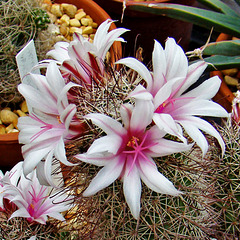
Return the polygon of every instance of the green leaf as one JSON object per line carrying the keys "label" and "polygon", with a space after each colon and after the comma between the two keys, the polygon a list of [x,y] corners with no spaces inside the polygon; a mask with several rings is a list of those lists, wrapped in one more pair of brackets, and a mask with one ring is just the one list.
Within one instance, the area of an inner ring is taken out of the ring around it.
{"label": "green leaf", "polygon": [[207,46],[203,51],[203,54],[206,55],[217,55],[234,56],[240,56],[240,40],[228,40],[230,41],[225,41],[210,43]]}
{"label": "green leaf", "polygon": [[[208,63],[210,63],[208,67],[209,70],[221,70],[233,68],[240,68],[240,56],[219,56],[221,55],[217,56],[218,55],[210,57],[203,59]],[[215,68],[213,67],[214,65],[215,67]]]}
{"label": "green leaf", "polygon": [[205,6],[212,9],[212,10],[216,10],[215,11],[223,13],[227,15],[234,16],[238,16],[240,15],[236,12],[226,4],[219,0],[196,0]]}
{"label": "green leaf", "polygon": [[128,3],[127,6],[129,9],[142,12],[146,12],[158,15],[162,15],[188,22],[210,29],[214,26],[214,30],[225,33],[230,34],[237,37],[240,37],[240,17],[234,16],[229,16],[222,13],[219,13],[208,10],[198,8],[175,4],[166,4],[158,3],[154,4],[142,3]]}

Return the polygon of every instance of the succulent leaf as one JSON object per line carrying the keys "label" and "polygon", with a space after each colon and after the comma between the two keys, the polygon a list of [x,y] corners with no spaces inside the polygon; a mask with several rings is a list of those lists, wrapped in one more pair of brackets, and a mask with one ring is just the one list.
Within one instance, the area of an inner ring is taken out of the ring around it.
{"label": "succulent leaf", "polygon": [[[240,68],[240,57],[238,56],[230,56],[216,55],[211,57],[205,58],[204,59],[205,61],[210,64],[208,67],[209,70],[222,70],[226,69],[235,68]],[[215,66],[215,69],[214,68]]]}
{"label": "succulent leaf", "polygon": [[221,13],[216,12],[209,10],[186,6],[175,4],[164,4],[160,3],[156,4],[138,3],[128,3],[127,6],[129,9],[137,11],[146,12],[158,15],[162,15],[181,20],[189,22],[210,29],[214,26],[214,30],[221,32],[227,33],[235,36],[240,38],[240,17],[238,16],[228,15]]}
{"label": "succulent leaf", "polygon": [[235,11],[226,4],[219,0],[196,0],[205,6],[209,8],[218,12],[219,12],[229,15],[235,16],[239,16]]}
{"label": "succulent leaf", "polygon": [[240,40],[232,40],[228,41],[225,41],[209,43],[205,49],[203,50],[203,54],[206,55],[216,55],[233,56],[239,56],[240,54]]}

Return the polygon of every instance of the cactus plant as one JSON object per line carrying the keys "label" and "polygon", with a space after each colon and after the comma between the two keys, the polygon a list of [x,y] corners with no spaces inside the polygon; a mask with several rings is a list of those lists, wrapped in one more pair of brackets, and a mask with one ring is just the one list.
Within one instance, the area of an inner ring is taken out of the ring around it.
{"label": "cactus plant", "polygon": [[[0,102],[14,102],[19,103],[22,98],[20,96],[16,91],[17,86],[20,82],[20,79],[15,58],[16,54],[24,47],[26,43],[32,39],[36,38],[38,32],[47,26],[45,25],[50,21],[45,11],[41,10],[37,2],[32,0],[20,1],[9,0],[7,1],[0,1],[0,43],[1,47],[0,52],[0,95],[1,93]],[[42,51],[40,44],[37,48],[38,53]]]}

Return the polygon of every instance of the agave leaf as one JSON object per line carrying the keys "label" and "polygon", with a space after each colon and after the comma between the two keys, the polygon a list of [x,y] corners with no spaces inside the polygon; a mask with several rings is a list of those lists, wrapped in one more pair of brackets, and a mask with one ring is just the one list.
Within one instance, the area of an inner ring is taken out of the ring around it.
{"label": "agave leaf", "polygon": [[207,46],[203,51],[203,54],[206,55],[217,55],[234,56],[240,56],[240,40],[228,40],[230,41],[225,41],[210,43]]}
{"label": "agave leaf", "polygon": [[226,4],[219,0],[196,0],[201,3],[205,6],[209,8],[218,12],[224,13],[224,14],[232,16],[238,16],[240,15],[236,12]]}
{"label": "agave leaf", "polygon": [[203,59],[208,63],[209,63],[208,69],[211,70],[221,70],[233,68],[240,68],[240,56],[228,56],[216,55],[211,57],[205,58]]}
{"label": "agave leaf", "polygon": [[210,29],[214,26],[214,30],[225,33],[230,34],[237,37],[240,37],[240,17],[235,16],[231,16],[221,13],[219,13],[208,10],[192,7],[182,5],[174,4],[167,4],[159,3],[153,4],[143,3],[139,3],[127,3],[127,8],[137,11],[146,12],[158,15],[162,15],[188,22]]}

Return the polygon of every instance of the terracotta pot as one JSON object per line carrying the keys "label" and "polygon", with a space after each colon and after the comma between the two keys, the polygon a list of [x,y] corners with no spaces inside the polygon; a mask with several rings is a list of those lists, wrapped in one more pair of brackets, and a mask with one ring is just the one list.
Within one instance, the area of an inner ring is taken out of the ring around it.
{"label": "terracotta pot", "polygon": [[7,170],[11,168],[17,163],[23,159],[21,152],[21,146],[18,142],[18,133],[8,133],[10,134],[6,134],[0,135],[0,165],[1,169],[4,168],[6,168],[3,170]]}
{"label": "terracotta pot", "polygon": [[[229,112],[233,111],[232,110],[232,102],[234,98],[234,96],[232,92],[227,85],[224,80],[224,79],[223,75],[221,71],[214,71],[209,74],[212,76],[219,76],[219,77],[222,81],[219,91],[213,99],[214,101],[218,103],[222,106]],[[217,41],[231,40],[232,38],[232,36],[222,33],[221,33],[217,39],[216,41],[219,42]]]}
{"label": "terracotta pot", "polygon": [[[15,164],[23,159],[21,152],[21,146],[18,142],[18,133],[13,133],[9,134],[6,134],[0,135],[0,169],[4,169],[3,168],[7,170],[13,167]],[[97,4],[94,1],[90,0],[56,0],[55,3],[68,3],[76,5],[79,8],[83,8],[87,14],[89,14],[93,19],[96,22],[100,25],[104,20],[110,19],[110,16]],[[114,61],[122,57],[122,47],[120,42],[115,42],[110,50],[111,56],[111,57],[115,58],[111,60]],[[116,28],[116,24],[112,24],[110,28],[110,30],[112,30]]]}
{"label": "terracotta pot", "polygon": [[[56,0],[53,2],[58,3],[67,3],[75,5],[78,8],[83,8],[86,13],[92,17],[95,22],[99,25],[106,20],[111,18],[106,11],[95,2],[91,0]],[[114,62],[122,57],[122,47],[121,42],[114,42],[111,49],[110,48],[111,58],[112,62]],[[116,29],[116,25],[113,23],[112,23],[109,29],[110,31],[114,29]]]}
{"label": "terracotta pot", "polygon": [[[171,18],[162,16],[139,12],[130,10],[126,7],[124,14],[123,21],[121,24],[122,10],[122,0],[95,0],[98,4],[106,10],[113,20],[118,20],[116,23],[117,27],[123,27],[127,28],[131,30],[123,35],[123,36],[127,43],[123,45],[123,53],[124,57],[131,56],[135,56],[136,51],[139,47],[143,47],[143,61],[148,64],[151,60],[154,42],[154,39],[158,40],[163,46],[165,44],[165,40],[169,37],[173,37],[186,52],[187,52],[192,30],[192,24]],[[195,4],[195,0],[161,0],[157,1],[151,1],[147,3],[178,3],[191,6]],[[128,0],[127,2],[137,2]]]}

